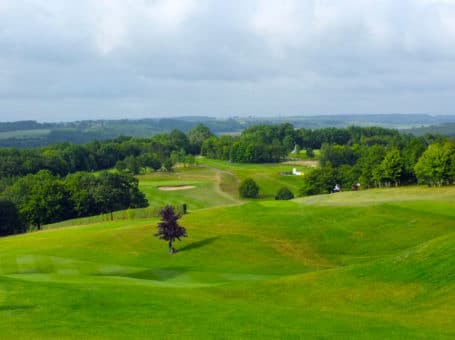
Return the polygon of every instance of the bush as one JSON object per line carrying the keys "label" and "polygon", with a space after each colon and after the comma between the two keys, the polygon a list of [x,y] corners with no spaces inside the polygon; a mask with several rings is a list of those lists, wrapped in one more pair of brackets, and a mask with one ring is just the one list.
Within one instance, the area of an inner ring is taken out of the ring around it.
{"label": "bush", "polygon": [[294,194],[286,187],[282,187],[278,192],[276,196],[275,195],[275,200],[289,200],[294,198]]}
{"label": "bush", "polygon": [[241,184],[239,188],[239,192],[241,197],[248,198],[257,198],[259,193],[259,188],[255,181],[250,178],[246,178]]}

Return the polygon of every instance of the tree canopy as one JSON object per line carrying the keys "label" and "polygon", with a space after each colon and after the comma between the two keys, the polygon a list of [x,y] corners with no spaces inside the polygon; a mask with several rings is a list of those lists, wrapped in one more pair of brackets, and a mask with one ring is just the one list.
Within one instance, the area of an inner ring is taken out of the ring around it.
{"label": "tree canopy", "polygon": [[182,217],[182,213],[177,213],[175,208],[171,205],[167,205],[161,209],[159,213],[161,220],[157,226],[158,232],[154,235],[163,240],[168,241],[169,253],[171,254],[175,252],[175,250],[173,247],[173,242],[177,239],[180,241],[182,237],[187,237],[187,233],[185,228],[183,226],[179,225],[178,220]]}

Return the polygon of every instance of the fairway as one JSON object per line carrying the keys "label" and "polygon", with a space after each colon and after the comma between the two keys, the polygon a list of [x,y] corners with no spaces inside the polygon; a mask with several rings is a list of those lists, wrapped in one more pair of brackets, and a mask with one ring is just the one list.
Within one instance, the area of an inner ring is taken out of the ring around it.
{"label": "fairway", "polygon": [[[139,212],[132,218],[78,225],[80,221],[66,221],[63,227],[0,239],[0,336],[5,339],[87,338],[228,339],[275,339],[279,338],[446,339],[455,337],[455,187],[436,189],[417,187],[340,193],[278,201],[267,199],[284,183],[296,189],[299,177],[284,178],[279,173],[288,169],[289,165],[235,165],[227,162],[203,161],[199,168],[179,168],[172,174],[153,173],[139,176],[141,189],[145,192],[152,206],[188,203],[191,212],[180,220],[190,236],[175,244],[178,253],[168,256],[166,243],[155,238],[157,218],[140,218]],[[258,180],[264,193],[262,199],[250,201],[239,200],[235,187],[241,179],[250,176]],[[191,190],[160,191],[159,186],[194,186]]]}

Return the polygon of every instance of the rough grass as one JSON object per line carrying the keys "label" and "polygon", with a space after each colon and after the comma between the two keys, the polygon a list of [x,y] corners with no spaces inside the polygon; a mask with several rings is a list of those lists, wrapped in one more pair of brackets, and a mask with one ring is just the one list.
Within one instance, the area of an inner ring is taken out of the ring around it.
{"label": "rough grass", "polygon": [[191,184],[201,188],[198,196],[184,197],[195,210],[181,219],[190,236],[175,245],[178,252],[171,256],[167,254],[167,245],[153,236],[157,220],[152,218],[121,220],[48,230],[0,239],[0,338],[28,339],[45,338],[108,338],[271,339],[282,338],[449,339],[455,337],[455,208],[455,187],[436,189],[418,187],[350,192],[285,201],[257,200],[238,204],[236,188],[241,178],[260,172],[266,192],[272,192],[283,180],[276,175],[282,165],[257,166],[222,163],[222,171],[210,168],[182,170],[168,176],[159,174],[141,176],[141,185],[152,202],[180,202],[183,196],[159,196],[159,194],[193,194],[194,190],[170,192],[154,191],[160,185]]}

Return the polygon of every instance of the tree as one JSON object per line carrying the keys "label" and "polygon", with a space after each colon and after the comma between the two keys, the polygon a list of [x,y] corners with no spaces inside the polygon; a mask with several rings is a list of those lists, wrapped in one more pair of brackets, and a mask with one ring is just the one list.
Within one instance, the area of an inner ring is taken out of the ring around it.
{"label": "tree", "polygon": [[69,193],[71,202],[73,203],[73,213],[75,217],[79,217],[95,215],[101,213],[100,206],[96,201],[95,193],[99,185],[100,179],[93,174],[85,172],[76,172],[76,173],[68,175],[65,179],[64,183],[66,188]]}
{"label": "tree", "polygon": [[174,207],[170,205],[167,205],[161,209],[159,213],[161,220],[157,226],[158,232],[154,235],[163,240],[168,241],[169,254],[175,253],[175,249],[173,248],[172,244],[177,238],[180,242],[181,237],[187,237],[186,229],[178,224],[178,220],[182,217],[182,213],[177,213]]}
{"label": "tree", "polygon": [[210,137],[212,136],[212,134],[209,129],[209,128],[202,124],[198,124],[197,126],[190,130],[188,136],[192,151],[195,154],[199,154],[201,151],[201,147],[204,141]]}
{"label": "tree", "polygon": [[286,187],[282,187],[278,192],[276,196],[275,195],[275,200],[289,200],[294,198],[294,194]]}
{"label": "tree", "polygon": [[385,186],[388,187],[393,183],[396,186],[398,186],[400,177],[402,172],[402,163],[400,153],[398,149],[393,148],[387,152],[384,158],[380,164],[373,170],[373,178],[377,183],[379,187]]}
{"label": "tree", "polygon": [[314,158],[315,156],[314,150],[313,149],[309,147],[309,148],[306,149],[306,156],[309,158]]}
{"label": "tree", "polygon": [[69,193],[61,180],[53,176],[49,170],[42,170],[34,175],[30,174],[18,180],[12,187],[8,188],[6,195],[15,203],[19,210],[20,215],[28,224],[36,226],[39,231],[43,224],[53,223],[71,216],[72,210],[72,203],[69,196]]}
{"label": "tree", "polygon": [[414,168],[417,177],[420,183],[425,183],[432,186],[439,186],[452,183],[455,181],[454,166],[455,168],[455,144],[448,142],[443,143],[437,143],[429,145],[428,149],[422,154]]}
{"label": "tree", "polygon": [[153,153],[144,153],[138,157],[139,165],[145,169],[148,167],[152,169],[154,171],[156,171],[160,169],[162,165],[160,160],[159,160],[157,155]]}
{"label": "tree", "polygon": [[299,193],[301,196],[323,194],[331,192],[332,189],[336,183],[338,183],[337,173],[329,164],[327,166],[315,169],[311,172],[305,175],[303,179],[303,186],[299,189]]}
{"label": "tree", "polygon": [[115,166],[116,170],[119,172],[125,171],[127,168],[127,166],[124,160],[121,160],[117,161],[117,162]]}
{"label": "tree", "polygon": [[139,174],[140,170],[140,163],[136,157],[134,156],[127,156],[124,161],[127,169],[133,174],[135,175]]}
{"label": "tree", "polygon": [[0,236],[2,236],[25,232],[25,229],[23,223],[21,223],[16,205],[10,201],[4,200],[0,200]]}
{"label": "tree", "polygon": [[239,192],[241,197],[248,198],[257,198],[259,193],[259,188],[255,181],[250,178],[246,178],[241,184],[239,188]]}
{"label": "tree", "polygon": [[167,172],[171,172],[174,164],[172,160],[170,159],[166,159],[162,164],[164,168]]}

